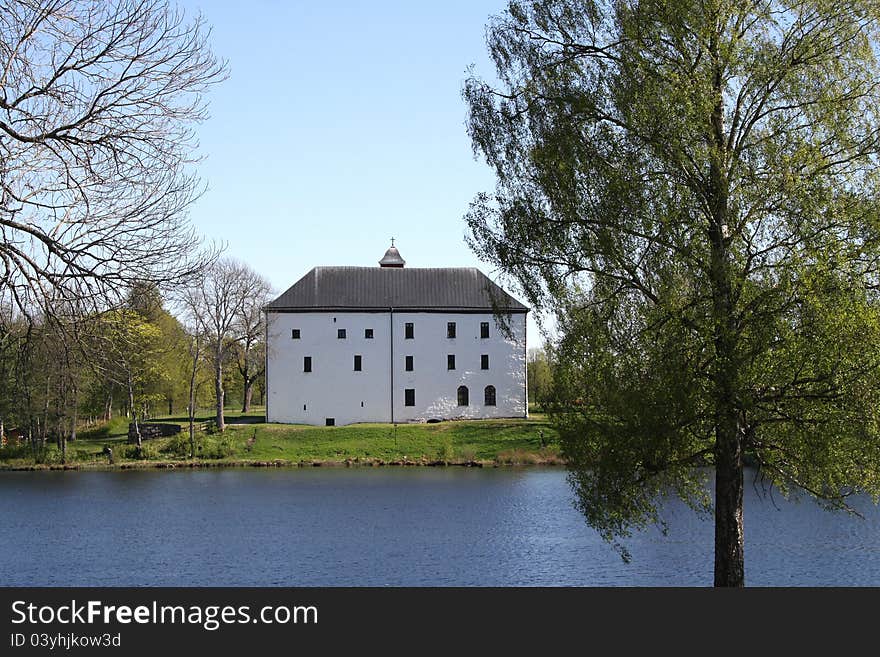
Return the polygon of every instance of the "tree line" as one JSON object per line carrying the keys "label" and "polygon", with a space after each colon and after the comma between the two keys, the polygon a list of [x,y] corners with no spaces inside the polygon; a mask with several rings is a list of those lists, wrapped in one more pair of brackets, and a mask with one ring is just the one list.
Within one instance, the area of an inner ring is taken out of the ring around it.
{"label": "tree line", "polygon": [[265,392],[265,325],[262,307],[269,299],[270,285],[248,266],[222,258],[207,267],[200,278],[174,298],[164,300],[155,283],[142,283],[130,289],[121,305],[99,312],[72,314],[69,306],[53,308],[51,313],[27,316],[8,305],[0,310],[0,436],[8,445],[27,444],[36,462],[44,459],[47,446],[56,444],[65,462],[67,442],[76,439],[79,430],[112,420],[117,414],[127,417],[141,446],[139,423],[157,415],[186,414],[192,429],[197,408],[214,404],[218,429],[224,429],[223,412],[232,391],[243,412],[249,412],[256,389],[260,402]]}

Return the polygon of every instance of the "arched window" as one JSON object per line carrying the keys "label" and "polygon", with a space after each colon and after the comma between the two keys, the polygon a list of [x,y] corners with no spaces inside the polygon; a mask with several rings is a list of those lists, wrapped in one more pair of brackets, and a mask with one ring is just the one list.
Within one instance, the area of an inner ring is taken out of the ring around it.
{"label": "arched window", "polygon": [[467,386],[460,386],[457,391],[458,405],[461,406],[469,406],[469,392]]}
{"label": "arched window", "polygon": [[484,404],[487,406],[496,406],[496,390],[494,386],[490,385],[485,387],[484,392]]}

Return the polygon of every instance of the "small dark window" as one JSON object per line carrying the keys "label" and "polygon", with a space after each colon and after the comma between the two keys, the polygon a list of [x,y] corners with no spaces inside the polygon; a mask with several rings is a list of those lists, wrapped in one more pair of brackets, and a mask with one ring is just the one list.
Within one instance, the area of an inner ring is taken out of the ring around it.
{"label": "small dark window", "polygon": [[335,426],[335,418],[326,418],[325,421],[326,426]]}
{"label": "small dark window", "polygon": [[484,370],[488,370],[489,368],[489,357],[487,354],[483,354],[482,356],[481,354],[481,369]]}
{"label": "small dark window", "polygon": [[496,406],[496,390],[494,386],[490,385],[485,387],[484,392],[484,404],[487,406]]}
{"label": "small dark window", "polygon": [[406,356],[405,359],[405,370],[408,371],[413,371],[413,356]]}
{"label": "small dark window", "polygon": [[373,339],[374,335],[374,330],[371,328],[366,328],[364,332],[364,338],[367,339]]}
{"label": "small dark window", "polygon": [[361,406],[362,408],[364,407],[364,403],[362,400],[361,402]]}
{"label": "small dark window", "polygon": [[481,333],[480,337],[484,339],[489,337],[489,322],[481,322],[480,327],[480,333]]}
{"label": "small dark window", "polygon": [[292,329],[291,336],[292,339],[300,339],[301,337],[301,330],[299,329]]}
{"label": "small dark window", "polygon": [[307,409],[306,404],[304,404],[303,407],[303,411],[306,411]]}
{"label": "small dark window", "polygon": [[454,370],[455,368],[455,355],[451,354],[447,356],[447,369],[450,370]]}
{"label": "small dark window", "polygon": [[405,339],[414,339],[414,323],[405,323]]}
{"label": "small dark window", "polygon": [[415,406],[415,389],[405,389],[405,406]]}
{"label": "small dark window", "polygon": [[456,322],[447,322],[447,338],[456,338]]}
{"label": "small dark window", "polygon": [[311,372],[312,370],[312,359],[310,356],[306,356],[303,360],[303,371],[306,372]]}
{"label": "small dark window", "polygon": [[457,392],[457,396],[458,406],[469,406],[469,392],[467,386],[459,386]]}
{"label": "small dark window", "polygon": [[338,329],[337,332],[337,338],[340,339],[346,339],[346,329]]}
{"label": "small dark window", "polygon": [[355,355],[354,358],[354,371],[362,371],[362,356],[360,355]]}

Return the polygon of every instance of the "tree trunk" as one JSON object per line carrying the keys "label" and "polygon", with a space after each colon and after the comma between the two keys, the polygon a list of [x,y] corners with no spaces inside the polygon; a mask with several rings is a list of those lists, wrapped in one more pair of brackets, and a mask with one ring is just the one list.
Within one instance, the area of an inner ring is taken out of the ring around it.
{"label": "tree trunk", "polygon": [[43,446],[45,446],[48,438],[48,421],[50,406],[50,401],[51,397],[50,393],[51,389],[50,382],[51,384],[51,378],[47,376],[46,385],[46,398],[43,411],[43,417],[41,435],[41,442]]}
{"label": "tree trunk", "polygon": [[[715,502],[715,561],[714,586],[737,587],[744,586],[743,474],[742,429],[736,402],[737,380],[738,376],[736,358],[735,327],[731,305],[729,278],[720,274],[713,282],[715,300],[716,332],[715,344],[716,354],[716,369],[714,380],[716,393],[715,406],[715,469],[716,479]],[[718,273],[713,266],[713,276]]]}
{"label": "tree trunk", "polygon": [[33,458],[35,465],[38,461],[39,457],[39,453],[36,434],[33,427],[33,423],[32,422],[30,427],[29,425],[28,436],[28,440],[31,446]]}
{"label": "tree trunk", "polygon": [[224,406],[224,393],[222,375],[222,351],[218,349],[215,354],[215,385],[216,407],[216,418],[217,430],[221,432],[225,431]]}
{"label": "tree trunk", "polygon": [[195,426],[194,420],[195,412],[195,398],[194,389],[191,388],[189,411],[189,431],[190,453],[190,458],[195,458],[195,438],[194,440]]}
{"label": "tree trunk", "polygon": [[743,476],[742,439],[737,400],[738,378],[737,337],[731,256],[728,237],[730,232],[724,127],[723,82],[716,40],[712,40],[709,50],[716,62],[713,84],[716,99],[711,118],[709,202],[711,217],[708,231],[711,250],[710,279],[713,300],[715,361],[713,375],[715,394],[715,462],[716,480],[715,503],[715,549],[714,586],[744,587]]}
{"label": "tree trunk", "polygon": [[243,403],[242,412],[245,413],[249,412],[251,408],[251,403],[253,390],[254,380],[252,379],[244,379],[244,399]]}
{"label": "tree trunk", "polygon": [[71,428],[69,440],[76,441],[77,437],[78,408],[78,387],[74,385],[73,393],[72,416]]}
{"label": "tree trunk", "polygon": [[139,453],[142,446],[142,437],[138,426],[137,415],[134,403],[133,386],[130,374],[128,375],[128,393],[129,397],[128,402],[131,414],[131,418],[134,425],[136,439],[136,443]]}
{"label": "tree trunk", "polygon": [[196,381],[197,377],[200,352],[200,337],[197,335],[191,338],[190,348],[191,366],[189,386],[189,402],[188,406],[189,422],[190,458],[195,458],[195,441],[194,437],[195,429],[195,425],[194,420],[195,416],[196,394]]}

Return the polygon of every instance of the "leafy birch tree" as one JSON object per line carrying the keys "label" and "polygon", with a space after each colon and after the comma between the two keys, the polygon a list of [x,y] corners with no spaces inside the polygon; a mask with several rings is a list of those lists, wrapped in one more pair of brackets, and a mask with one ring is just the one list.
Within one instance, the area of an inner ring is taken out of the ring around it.
{"label": "leafy birch tree", "polygon": [[107,380],[123,391],[127,400],[127,405],[138,449],[142,447],[140,425],[150,405],[162,399],[161,389],[167,382],[169,375],[162,362],[168,347],[167,340],[158,326],[149,322],[142,314],[135,310],[127,309],[107,312],[95,319],[97,343],[102,346],[102,356],[96,357],[93,367]]}
{"label": "leafy birch tree", "polygon": [[[714,585],[739,587],[745,583],[743,506],[744,454],[755,457],[763,480],[788,492],[805,491],[833,507],[844,508],[853,492],[880,493],[878,250],[878,156],[880,149],[878,38],[880,7],[872,2],[821,0],[756,1],[700,0],[657,1],[515,0],[489,26],[487,40],[498,73],[497,83],[471,77],[464,88],[474,149],[495,169],[496,192],[477,196],[467,216],[473,249],[519,282],[534,305],[557,313],[561,338],[555,350],[557,396],[554,411],[578,504],[587,521],[611,541],[662,518],[661,495],[675,493],[696,509],[715,513]],[[705,468],[714,465],[714,500]]]}

